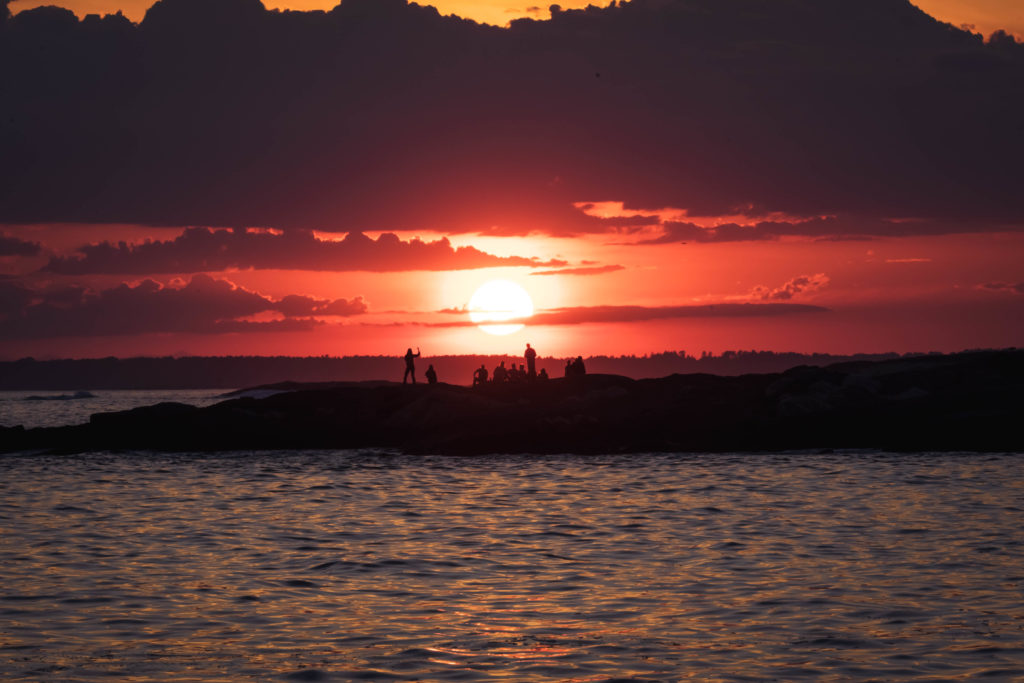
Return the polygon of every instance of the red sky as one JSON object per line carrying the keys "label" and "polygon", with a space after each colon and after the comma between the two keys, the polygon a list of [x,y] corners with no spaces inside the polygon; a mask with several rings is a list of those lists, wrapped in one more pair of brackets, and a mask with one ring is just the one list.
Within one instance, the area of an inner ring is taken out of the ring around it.
{"label": "red sky", "polygon": [[[1020,346],[1024,338],[1024,206],[1019,195],[1024,130],[1015,114],[1023,103],[1024,45],[987,43],[945,28],[894,0],[876,14],[830,15],[808,5],[795,16],[743,19],[720,9],[691,35],[692,20],[649,0],[621,8],[572,12],[507,29],[481,27],[391,3],[347,0],[343,12],[282,24],[246,0],[164,0],[165,12],[139,26],[78,24],[53,14],[19,14],[0,35],[15,94],[0,110],[0,256],[0,359],[183,354],[401,354],[410,344],[427,354],[520,352],[528,340],[545,356],[743,349],[846,353]],[[537,312],[520,332],[504,337],[489,336],[471,324],[463,310],[477,287],[492,279],[514,280],[528,291]],[[976,3],[969,9],[936,0],[920,6],[955,24],[1024,29],[1017,3]],[[492,24],[527,14],[501,3],[438,6]],[[65,3],[80,14],[119,8],[98,2]],[[133,21],[142,16],[141,6],[122,6]]]}

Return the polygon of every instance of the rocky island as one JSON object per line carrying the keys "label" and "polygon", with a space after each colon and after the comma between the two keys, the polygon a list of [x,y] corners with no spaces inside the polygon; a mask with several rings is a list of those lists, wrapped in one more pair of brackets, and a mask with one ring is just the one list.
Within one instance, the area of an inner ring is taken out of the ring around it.
{"label": "rocky island", "polygon": [[610,374],[513,384],[470,387],[441,384],[402,385],[390,382],[290,383],[258,387],[264,398],[241,395],[203,409],[169,402],[123,412],[94,414],[88,424],[53,428],[0,427],[0,451],[81,452],[103,450],[217,451],[228,450],[383,448],[406,452],[442,454],[695,451],[715,452],[820,449],[876,449],[902,451],[1024,451],[1024,351],[1008,350],[911,357],[887,361],[842,363],[825,367],[800,366],[785,372],[727,377],[696,374],[637,380]]}

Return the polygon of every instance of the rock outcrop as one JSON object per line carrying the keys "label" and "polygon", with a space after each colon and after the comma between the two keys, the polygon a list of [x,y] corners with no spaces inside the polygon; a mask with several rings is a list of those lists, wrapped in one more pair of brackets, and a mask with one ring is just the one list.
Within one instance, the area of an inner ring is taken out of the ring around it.
{"label": "rock outcrop", "polygon": [[644,381],[609,375],[470,388],[443,384],[335,383],[258,387],[266,392],[283,391],[263,398],[239,397],[205,408],[166,403],[123,412],[95,414],[88,424],[64,428],[0,429],[0,450],[78,452],[97,450],[137,450],[194,451],[381,447],[413,453],[580,453],[670,451],[747,451],[860,448],[917,451],[1024,451],[1024,351],[1010,350],[927,356],[877,362],[847,363],[821,368],[801,366],[783,373],[744,376],[676,375]]}

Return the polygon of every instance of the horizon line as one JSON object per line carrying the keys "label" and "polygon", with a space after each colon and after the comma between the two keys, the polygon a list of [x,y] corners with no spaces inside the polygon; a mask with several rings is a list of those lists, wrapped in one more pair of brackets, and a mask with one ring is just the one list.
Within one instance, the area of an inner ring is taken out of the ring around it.
{"label": "horizon line", "polygon": [[[583,359],[634,359],[641,360],[673,355],[680,359],[699,361],[706,358],[720,360],[743,355],[768,354],[779,356],[790,355],[811,357],[820,356],[845,358],[859,356],[893,356],[906,357],[930,355],[950,355],[973,353],[1019,351],[1019,346],[1002,347],[977,347],[948,351],[929,350],[925,351],[862,351],[847,353],[823,351],[804,352],[800,351],[781,351],[766,349],[729,349],[716,353],[700,350],[698,355],[682,349],[655,351],[638,354],[601,354],[583,355]],[[0,363],[109,361],[150,360],[201,360],[256,359],[323,360],[370,359],[402,359],[404,355],[370,354],[334,355],[185,355],[122,356],[37,358],[28,356],[12,359],[0,358]],[[468,354],[422,354],[422,358],[520,358],[522,353],[486,353]],[[538,355],[538,359],[571,359],[577,356],[547,355]]]}

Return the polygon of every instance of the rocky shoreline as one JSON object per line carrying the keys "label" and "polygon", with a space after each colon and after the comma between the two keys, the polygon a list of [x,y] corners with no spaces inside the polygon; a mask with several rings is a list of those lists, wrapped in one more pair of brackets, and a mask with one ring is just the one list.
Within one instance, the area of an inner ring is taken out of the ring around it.
{"label": "rocky shoreline", "polygon": [[42,451],[67,453],[106,450],[194,451],[371,448],[395,449],[410,453],[467,454],[504,453],[586,453],[688,451],[710,452],[821,449],[874,449],[898,451],[1024,451],[1024,351],[1006,350],[915,357],[888,361],[843,363],[822,368],[803,366],[781,373],[726,377],[698,374],[638,380],[612,375],[477,387],[379,382],[355,383],[288,383],[255,388],[263,398],[242,395],[205,408],[166,403],[123,412],[94,414],[88,424],[53,428],[0,427],[0,452]]}

